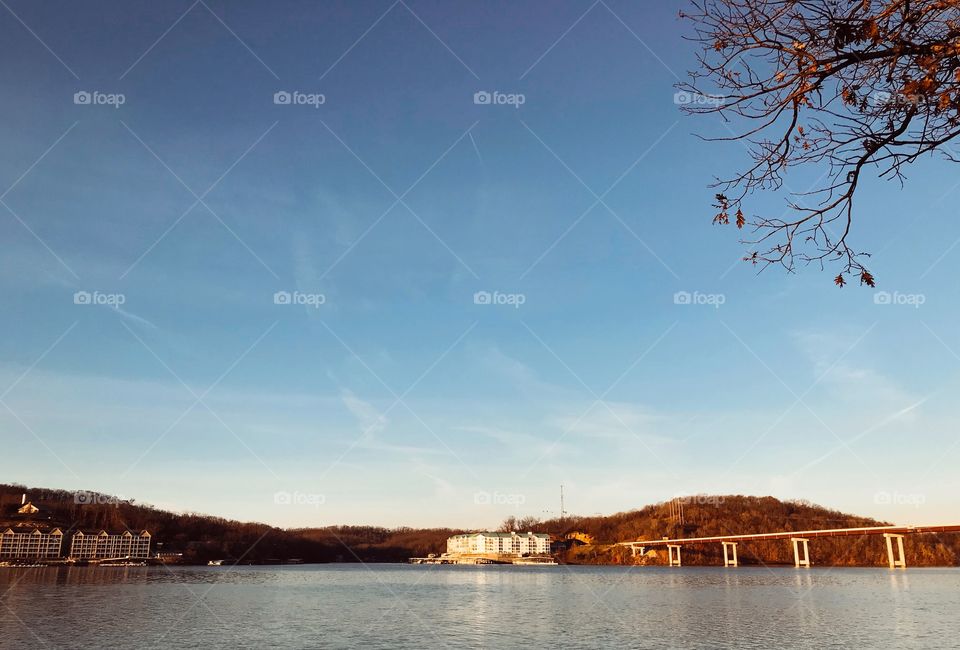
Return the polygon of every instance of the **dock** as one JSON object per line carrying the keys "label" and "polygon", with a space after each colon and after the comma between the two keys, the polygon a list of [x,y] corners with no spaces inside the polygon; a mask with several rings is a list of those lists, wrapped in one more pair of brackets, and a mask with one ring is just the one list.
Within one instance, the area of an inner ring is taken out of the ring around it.
{"label": "dock", "polygon": [[432,554],[426,557],[419,557],[409,558],[408,562],[412,564],[435,564],[458,565],[487,565],[491,564],[510,565],[558,565],[552,556],[521,556],[486,554],[452,554],[446,553],[441,555]]}

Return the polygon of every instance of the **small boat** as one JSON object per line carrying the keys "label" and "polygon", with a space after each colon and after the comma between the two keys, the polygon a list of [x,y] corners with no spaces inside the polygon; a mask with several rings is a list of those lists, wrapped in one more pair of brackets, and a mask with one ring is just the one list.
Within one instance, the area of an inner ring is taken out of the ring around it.
{"label": "small boat", "polygon": [[207,562],[208,566],[220,566],[223,564],[223,560],[211,560]]}

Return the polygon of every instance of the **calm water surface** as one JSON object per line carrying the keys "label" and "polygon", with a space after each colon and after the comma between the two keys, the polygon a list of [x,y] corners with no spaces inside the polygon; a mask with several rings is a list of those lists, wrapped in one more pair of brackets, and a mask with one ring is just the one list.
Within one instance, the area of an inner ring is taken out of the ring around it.
{"label": "calm water surface", "polygon": [[322,565],[279,567],[0,569],[0,648],[69,648],[216,647],[228,648],[515,647],[601,648],[726,647],[759,648],[807,647],[924,648],[960,647],[960,569],[813,569],[617,567],[500,567],[380,565]]}

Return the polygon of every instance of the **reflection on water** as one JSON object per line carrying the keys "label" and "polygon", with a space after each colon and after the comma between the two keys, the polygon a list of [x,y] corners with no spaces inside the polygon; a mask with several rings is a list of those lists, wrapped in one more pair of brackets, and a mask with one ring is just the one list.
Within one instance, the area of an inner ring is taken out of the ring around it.
{"label": "reflection on water", "polygon": [[0,647],[253,647],[503,647],[555,645],[566,648],[609,647],[655,648],[668,647],[945,647],[957,637],[960,600],[960,569],[813,569],[617,567],[548,567],[393,565],[323,565],[274,567],[153,567],[0,569]]}

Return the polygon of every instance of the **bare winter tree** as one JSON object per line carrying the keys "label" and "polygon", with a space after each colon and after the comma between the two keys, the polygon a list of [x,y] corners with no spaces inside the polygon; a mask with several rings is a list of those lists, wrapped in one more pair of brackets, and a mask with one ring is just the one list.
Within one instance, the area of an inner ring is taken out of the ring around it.
{"label": "bare winter tree", "polygon": [[[855,197],[865,172],[903,182],[904,166],[925,155],[938,152],[953,162],[959,162],[942,146],[960,134],[960,0],[693,0],[691,10],[680,15],[694,24],[693,40],[701,46],[698,69],[690,73],[691,81],[677,86],[686,112],[719,114],[734,127],[733,135],[718,140],[742,140],[750,150],[751,163],[731,177],[718,179],[714,222],[752,228],[754,235],[744,240],[752,250],[744,259],[765,267],[775,263],[792,272],[797,263],[840,264],[834,282],[842,288],[849,275],[872,287],[875,279],[864,264],[866,254],[853,249],[850,239]],[[757,191],[780,190],[790,167],[823,165],[825,186],[792,196],[785,216],[745,216],[745,200]]]}

